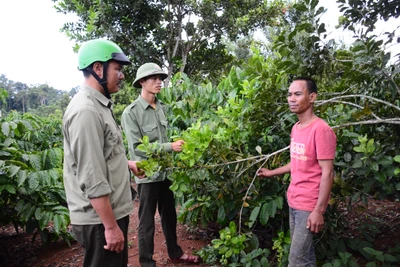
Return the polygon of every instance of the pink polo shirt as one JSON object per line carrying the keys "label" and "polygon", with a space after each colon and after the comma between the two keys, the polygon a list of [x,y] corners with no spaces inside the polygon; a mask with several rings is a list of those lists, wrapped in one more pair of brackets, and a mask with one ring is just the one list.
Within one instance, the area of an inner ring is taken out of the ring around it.
{"label": "pink polo shirt", "polygon": [[303,129],[298,129],[298,122],[293,126],[291,134],[290,152],[291,156],[290,164],[291,168],[291,181],[287,193],[288,203],[291,208],[306,211],[313,211],[318,199],[320,182],[322,171],[317,160],[329,160],[334,159],[336,150],[336,135],[327,123],[323,120],[319,118]]}

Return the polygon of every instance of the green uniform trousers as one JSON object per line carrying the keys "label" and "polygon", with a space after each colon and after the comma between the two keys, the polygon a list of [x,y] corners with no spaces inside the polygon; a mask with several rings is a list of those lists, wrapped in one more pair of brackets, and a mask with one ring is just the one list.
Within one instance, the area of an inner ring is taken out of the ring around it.
{"label": "green uniform trousers", "polygon": [[138,232],[139,244],[139,261],[142,267],[155,267],[156,263],[152,257],[154,253],[154,239],[155,223],[154,218],[157,207],[161,218],[161,224],[164,236],[166,240],[168,254],[171,259],[175,259],[179,258],[183,255],[183,251],[177,242],[176,228],[177,224],[177,218],[174,195],[170,189],[171,181],[166,180],[159,182],[138,184],[137,186],[140,204],[139,209],[139,228]]}
{"label": "green uniform trousers", "polygon": [[104,233],[105,229],[103,224],[91,225],[72,225],[72,229],[75,236],[78,242],[84,249],[84,258],[83,267],[126,267],[128,263],[128,237],[127,237],[129,222],[129,216],[125,216],[124,218],[117,220],[117,222],[124,235],[125,240],[125,244],[123,252],[117,253],[114,251],[105,250],[103,245],[106,245],[106,242]]}

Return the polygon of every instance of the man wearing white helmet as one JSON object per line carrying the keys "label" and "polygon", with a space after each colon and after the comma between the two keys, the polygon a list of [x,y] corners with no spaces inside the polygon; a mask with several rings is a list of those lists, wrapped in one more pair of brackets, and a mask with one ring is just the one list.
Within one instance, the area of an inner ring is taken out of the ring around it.
{"label": "man wearing white helmet", "polygon": [[[157,142],[165,152],[181,152],[184,141],[180,140],[170,143],[167,137],[167,127],[168,123],[165,116],[163,104],[158,100],[156,96],[161,90],[163,80],[168,76],[157,64],[151,63],[146,63],[139,68],[133,85],[138,88],[141,88],[141,94],[134,102],[125,109],[122,115],[122,125],[128,140],[129,151],[131,160],[139,161],[147,158],[137,147],[144,136],[148,136],[150,142]],[[152,258],[154,251],[154,217],[157,207],[161,218],[161,223],[167,246],[168,254],[171,262],[198,263],[201,259],[197,256],[185,254],[177,242],[176,228],[177,220],[174,197],[173,192],[169,189],[171,182],[166,176],[166,172],[159,172],[152,177],[140,179],[135,177],[140,201],[139,214],[139,261],[142,267],[155,267],[156,263]]]}

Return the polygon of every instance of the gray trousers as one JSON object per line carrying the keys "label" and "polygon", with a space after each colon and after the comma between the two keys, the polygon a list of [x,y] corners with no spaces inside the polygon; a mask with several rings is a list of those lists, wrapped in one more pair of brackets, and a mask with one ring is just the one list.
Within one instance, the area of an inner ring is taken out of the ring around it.
{"label": "gray trousers", "polygon": [[289,207],[289,219],[291,240],[291,244],[289,256],[289,267],[316,267],[316,259],[314,250],[313,239],[313,234],[310,230],[306,228],[308,216],[309,216],[311,212],[293,209]]}
{"label": "gray trousers", "polygon": [[170,189],[171,181],[167,180],[160,182],[138,184],[137,186],[140,204],[139,209],[139,227],[138,231],[139,245],[139,261],[142,267],[155,267],[156,263],[152,257],[154,253],[154,239],[155,223],[154,218],[157,207],[161,218],[161,224],[164,236],[166,240],[168,255],[171,259],[175,259],[179,258],[183,255],[183,251],[177,242],[176,228],[177,224],[177,218],[174,195]]}
{"label": "gray trousers", "polygon": [[125,244],[123,252],[118,253],[104,249],[104,245],[106,245],[106,242],[104,233],[105,229],[103,224],[91,225],[72,225],[72,229],[75,236],[78,242],[84,249],[84,256],[83,267],[126,267],[128,263],[128,246],[127,237],[129,222],[129,216],[124,217],[124,218],[117,220],[117,222],[124,235],[125,240]]}

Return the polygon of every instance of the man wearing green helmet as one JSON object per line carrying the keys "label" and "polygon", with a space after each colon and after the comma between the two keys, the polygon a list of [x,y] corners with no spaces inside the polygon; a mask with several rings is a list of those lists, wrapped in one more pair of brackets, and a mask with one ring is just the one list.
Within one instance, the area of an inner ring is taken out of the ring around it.
{"label": "man wearing green helmet", "polygon": [[[131,160],[141,160],[146,159],[146,155],[137,148],[144,136],[148,136],[150,142],[157,142],[164,151],[169,152],[181,152],[184,141],[180,140],[170,143],[167,137],[167,120],[165,116],[164,107],[162,103],[158,100],[156,96],[161,90],[163,80],[168,76],[157,64],[151,63],[145,63],[137,71],[136,78],[133,84],[136,88],[141,88],[141,94],[135,101],[124,110],[121,122],[127,138]],[[152,258],[154,250],[154,217],[157,207],[161,218],[161,223],[167,246],[168,254],[171,262],[196,263],[200,263],[200,257],[186,254],[178,244],[176,232],[177,219],[173,192],[169,189],[171,182],[166,176],[166,172],[160,172],[149,178],[145,178],[135,177],[140,201],[139,214],[139,227],[138,231],[139,245],[139,261],[142,267],[155,267],[156,263]]]}
{"label": "man wearing green helmet", "polygon": [[69,104],[63,118],[64,152],[64,184],[73,232],[77,240],[84,249],[84,267],[115,266],[126,267],[128,263],[127,235],[129,222],[129,215],[133,209],[130,185],[130,174],[129,169],[138,174],[136,162],[127,160],[120,130],[114,119],[111,108],[110,94],[117,93],[123,79],[122,66],[131,63],[120,48],[113,42],[100,39],[85,42],[78,51],[79,69],[83,71],[85,80],[79,91],[73,98]]}
{"label": "man wearing green helmet", "polygon": [[[103,89],[102,93],[109,99],[111,94],[117,92],[115,86],[119,89],[120,83],[124,78],[123,72],[119,72],[116,80],[114,75],[108,76],[109,63],[119,63],[119,71],[122,70],[122,65],[128,65],[132,63],[129,60],[118,45],[108,40],[97,39],[84,43],[78,51],[78,59],[79,63],[78,68],[83,71],[86,78],[90,75],[100,84]],[[95,62],[98,62],[97,69],[92,66]],[[108,86],[113,86],[109,90]],[[102,71],[98,68],[102,67]]]}

